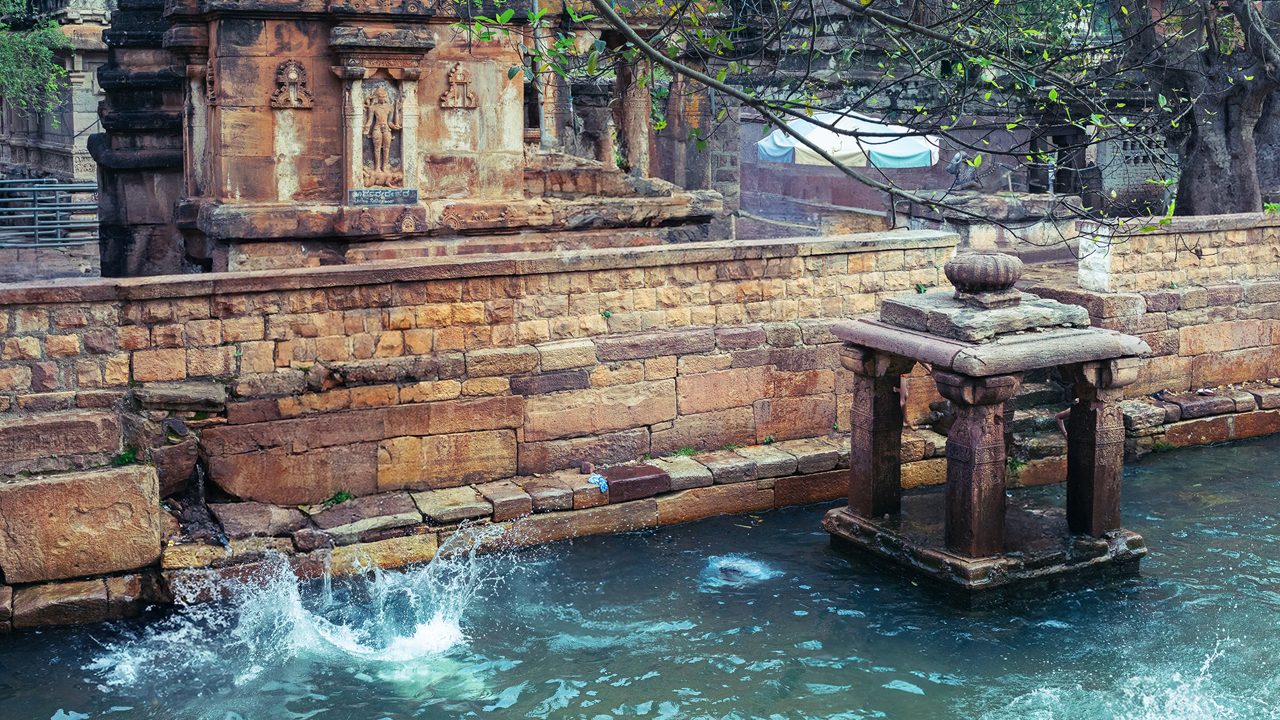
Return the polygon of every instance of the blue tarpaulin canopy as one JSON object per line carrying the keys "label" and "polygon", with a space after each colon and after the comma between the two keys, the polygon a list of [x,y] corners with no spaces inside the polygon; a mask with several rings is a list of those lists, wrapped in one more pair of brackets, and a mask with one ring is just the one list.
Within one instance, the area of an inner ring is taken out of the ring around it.
{"label": "blue tarpaulin canopy", "polygon": [[[938,162],[940,148],[938,139],[932,136],[919,134],[907,127],[890,124],[852,112],[838,113],[815,113],[814,119],[838,129],[832,130],[804,119],[795,119],[787,124],[790,129],[821,148],[835,159],[850,167],[905,168],[931,167]],[[830,165],[826,160],[780,127],[757,143],[757,154],[760,161],[813,165]]]}

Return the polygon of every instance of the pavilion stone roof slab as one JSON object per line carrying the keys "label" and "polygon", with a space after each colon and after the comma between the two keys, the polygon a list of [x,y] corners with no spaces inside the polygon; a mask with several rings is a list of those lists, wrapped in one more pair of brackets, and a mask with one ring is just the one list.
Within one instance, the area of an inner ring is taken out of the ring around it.
{"label": "pavilion stone roof slab", "polygon": [[1082,307],[1071,305],[1025,293],[1020,293],[1020,302],[1014,305],[989,309],[974,308],[948,293],[932,292],[928,293],[885,299],[881,305],[880,318],[886,324],[930,333],[944,338],[972,342],[983,342],[999,335],[1027,330],[1057,327],[1090,327],[1089,313]]}

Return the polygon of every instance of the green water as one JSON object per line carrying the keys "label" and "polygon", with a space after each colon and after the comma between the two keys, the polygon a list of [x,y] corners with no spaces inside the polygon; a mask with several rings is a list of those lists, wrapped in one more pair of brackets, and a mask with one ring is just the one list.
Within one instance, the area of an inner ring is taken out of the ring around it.
{"label": "green water", "polygon": [[[1280,438],[1156,455],[1126,470],[1125,525],[1145,535],[1151,549],[1141,576],[1100,587],[1058,591],[979,612],[956,609],[892,572],[871,568],[831,550],[818,522],[827,505],[719,519],[649,533],[597,538],[496,557],[459,557],[408,573],[389,573],[349,587],[298,586],[284,573],[231,603],[110,625],[0,638],[0,718],[306,719],[311,718],[1019,718],[1280,718],[1280,527]],[[1061,499],[1057,488],[1036,492]]]}

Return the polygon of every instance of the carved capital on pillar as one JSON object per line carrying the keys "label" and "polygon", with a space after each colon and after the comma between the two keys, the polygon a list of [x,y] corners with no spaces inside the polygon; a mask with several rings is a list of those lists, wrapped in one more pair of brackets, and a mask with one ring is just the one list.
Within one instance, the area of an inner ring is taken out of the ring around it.
{"label": "carved capital on pillar", "polygon": [[957,405],[972,406],[1001,404],[1008,400],[1015,394],[1021,383],[1021,374],[1003,375],[984,377],[974,377],[935,370],[933,376],[940,394]]}
{"label": "carved capital on pillar", "polygon": [[847,369],[862,377],[877,378],[902,375],[911,371],[915,363],[912,359],[873,350],[847,342],[841,349],[840,356],[842,366]]}
{"label": "carved capital on pillar", "polygon": [[1124,357],[1108,360],[1076,364],[1064,367],[1064,373],[1077,387],[1077,394],[1087,391],[1087,394],[1096,396],[1119,393],[1120,389],[1136,381],[1142,362],[1138,357]]}

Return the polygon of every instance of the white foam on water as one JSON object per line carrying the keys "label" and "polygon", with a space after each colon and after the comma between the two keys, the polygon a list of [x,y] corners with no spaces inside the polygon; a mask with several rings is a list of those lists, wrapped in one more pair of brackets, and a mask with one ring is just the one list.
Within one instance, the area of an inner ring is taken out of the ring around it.
{"label": "white foam on water", "polygon": [[370,568],[364,578],[345,582],[299,583],[284,555],[268,556],[257,575],[236,582],[218,578],[210,572],[204,587],[198,583],[187,590],[227,597],[227,601],[187,606],[123,639],[106,644],[85,669],[93,672],[105,692],[169,687],[186,683],[211,687],[247,685],[296,658],[344,668],[354,665],[382,679],[407,681],[420,687],[424,681],[452,687],[462,696],[474,697],[484,691],[483,681],[468,670],[469,664],[445,656],[465,651],[467,639],[463,618],[478,596],[487,594],[503,580],[503,555],[479,557],[476,550],[501,530],[489,526],[459,530],[442,544],[435,560],[423,566],[395,572]]}
{"label": "white foam on water", "polygon": [[737,588],[752,585],[782,576],[783,572],[772,568],[764,563],[741,554],[730,554],[709,557],[700,579],[700,590],[713,592],[720,588]]}

